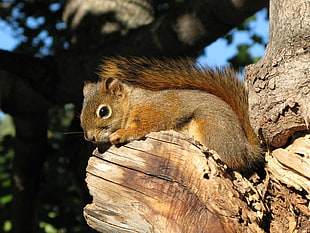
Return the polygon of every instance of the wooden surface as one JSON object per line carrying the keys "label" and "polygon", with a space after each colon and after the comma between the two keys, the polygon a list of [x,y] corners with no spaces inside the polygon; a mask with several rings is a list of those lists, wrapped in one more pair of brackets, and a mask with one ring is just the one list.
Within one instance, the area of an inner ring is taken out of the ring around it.
{"label": "wooden surface", "polygon": [[[234,178],[228,178],[224,165],[218,165],[215,160],[216,154],[212,156],[207,150],[189,137],[171,131],[158,133],[151,133],[145,140],[135,141],[118,148],[113,146],[102,155],[95,150],[95,156],[91,157],[87,169],[87,181],[90,192],[93,197],[93,202],[85,207],[84,214],[88,224],[93,228],[102,232],[176,232],[180,233],[217,232],[263,232],[259,225],[264,215],[265,209],[258,193],[249,182],[236,173]],[[252,211],[253,206],[258,212]]]}
{"label": "wooden surface", "polygon": [[145,140],[134,141],[120,147],[113,146],[104,153],[100,153],[96,150],[89,160],[86,179],[90,193],[93,197],[93,201],[84,208],[84,216],[89,226],[100,232],[123,232],[177,233],[262,232],[293,232],[308,233],[310,228],[310,179],[309,175],[310,153],[310,135],[301,135],[288,147],[284,149],[279,149],[267,154],[266,175],[262,177],[254,175],[248,180],[236,172],[227,171],[215,152],[209,151],[194,140],[184,135],[171,131],[148,134]]}

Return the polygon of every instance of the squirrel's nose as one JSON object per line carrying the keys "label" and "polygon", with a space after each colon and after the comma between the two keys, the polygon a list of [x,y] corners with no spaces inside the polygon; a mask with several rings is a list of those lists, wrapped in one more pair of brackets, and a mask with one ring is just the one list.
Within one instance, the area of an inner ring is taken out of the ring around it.
{"label": "squirrel's nose", "polygon": [[95,136],[91,133],[87,131],[84,133],[84,138],[89,141],[91,142],[95,142],[96,140]]}

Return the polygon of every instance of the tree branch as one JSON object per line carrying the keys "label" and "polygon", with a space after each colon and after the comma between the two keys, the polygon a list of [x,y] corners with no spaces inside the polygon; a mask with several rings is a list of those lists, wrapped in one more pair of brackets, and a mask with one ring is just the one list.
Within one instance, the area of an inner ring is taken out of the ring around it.
{"label": "tree branch", "polygon": [[45,96],[51,96],[53,90],[56,85],[58,76],[56,74],[55,69],[55,65],[50,57],[38,58],[29,55],[16,53],[3,50],[0,50],[0,69],[7,71],[20,77],[25,81],[28,82],[35,91],[44,95]]}
{"label": "tree branch", "polygon": [[[103,56],[125,55],[150,56],[197,56],[204,47],[229,31],[258,10],[266,6],[268,1],[232,1],[227,0],[211,1],[204,1],[196,0],[183,2],[175,9],[171,9],[148,25],[133,22],[129,25],[124,25],[118,17],[133,11],[132,6],[126,4],[121,7],[103,9],[95,11],[96,1],[79,1],[79,4],[88,4],[87,11],[79,16],[79,25],[69,24],[67,31],[74,34],[76,42],[74,49],[60,52],[51,57],[38,58],[0,50],[0,69],[19,75],[29,82],[32,87],[52,102],[61,104],[71,102],[80,103],[82,99],[82,89],[84,80],[96,80],[95,71]],[[118,30],[109,33],[100,29],[109,23],[106,11],[113,16],[113,22],[122,25]],[[66,12],[68,19],[74,19],[74,14],[78,14],[76,10]],[[123,9],[130,6],[130,12]],[[93,24],[90,22],[100,22],[100,25]],[[107,3],[102,7],[111,7]],[[88,31],[84,28],[90,28],[92,34]],[[85,37],[95,39],[88,41]],[[69,1],[73,5],[77,3],[73,1]],[[138,17],[130,20],[139,20]],[[102,18],[105,21],[97,21]],[[145,17],[150,20],[150,16]],[[79,43],[81,39],[84,43]],[[95,6],[90,7],[91,3]],[[89,42],[86,46],[85,41]]]}
{"label": "tree branch", "polygon": [[178,6],[176,9],[172,9],[162,16],[156,19],[149,25],[131,31],[116,44],[113,41],[110,46],[102,45],[106,48],[105,53],[109,55],[117,54],[128,55],[140,55],[161,56],[164,54],[166,56],[197,56],[204,47],[227,33],[232,29],[242,23],[245,19],[264,7],[268,6],[268,0],[260,1],[231,1],[227,0],[213,1],[206,1],[197,0],[193,1],[186,1]]}
{"label": "tree branch", "polygon": [[266,49],[264,56],[256,63],[247,67],[244,80],[248,80],[249,92],[249,100],[251,121],[255,131],[259,133],[262,139],[268,144],[276,147],[280,147],[286,144],[291,136],[297,132],[309,129],[310,119],[309,115],[310,109],[310,97],[309,62],[310,46],[309,33],[310,27],[308,23],[302,19],[309,18],[309,10],[310,5],[308,1],[301,0],[295,1],[293,5],[289,0],[279,2],[277,1],[271,1],[270,12],[270,34],[269,43]]}

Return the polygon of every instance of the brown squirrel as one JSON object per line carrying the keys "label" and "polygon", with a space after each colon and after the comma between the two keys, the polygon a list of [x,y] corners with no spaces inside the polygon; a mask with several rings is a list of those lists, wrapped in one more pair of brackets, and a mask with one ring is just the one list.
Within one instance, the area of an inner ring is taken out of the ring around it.
{"label": "brown squirrel", "polygon": [[171,129],[191,135],[209,148],[218,152],[222,160],[229,168],[241,171],[249,171],[262,161],[260,142],[250,125],[248,114],[248,106],[247,93],[243,83],[239,80],[236,72],[232,69],[228,68],[224,70],[205,68],[195,65],[194,60],[188,58],[178,59],[150,59],[133,57],[129,58],[119,57],[106,59],[100,67],[99,75],[102,79],[97,83],[86,83],[83,90],[84,100],[81,116],[81,125],[84,131],[86,139],[95,143],[108,142],[115,144],[123,143],[131,140],[143,138],[147,133]]}

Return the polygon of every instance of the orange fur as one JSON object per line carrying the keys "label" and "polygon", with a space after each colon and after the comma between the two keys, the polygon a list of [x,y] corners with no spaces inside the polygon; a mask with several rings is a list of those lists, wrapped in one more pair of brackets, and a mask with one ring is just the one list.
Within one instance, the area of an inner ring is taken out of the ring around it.
{"label": "orange fur", "polygon": [[[128,141],[141,138],[150,132],[171,129],[189,134],[210,148],[219,152],[224,162],[231,168],[241,170],[247,170],[261,162],[262,158],[259,154],[261,150],[259,141],[250,125],[248,113],[248,107],[247,92],[243,84],[238,78],[237,73],[231,69],[220,70],[200,67],[195,65],[194,61],[190,59],[166,59],[126,58],[121,57],[106,59],[100,67],[100,73],[101,81],[94,85],[87,84],[84,89],[84,102],[81,117],[81,123],[87,139],[95,142],[108,140],[114,144],[122,143]],[[109,109],[111,114],[97,116],[103,105],[102,115]]]}

